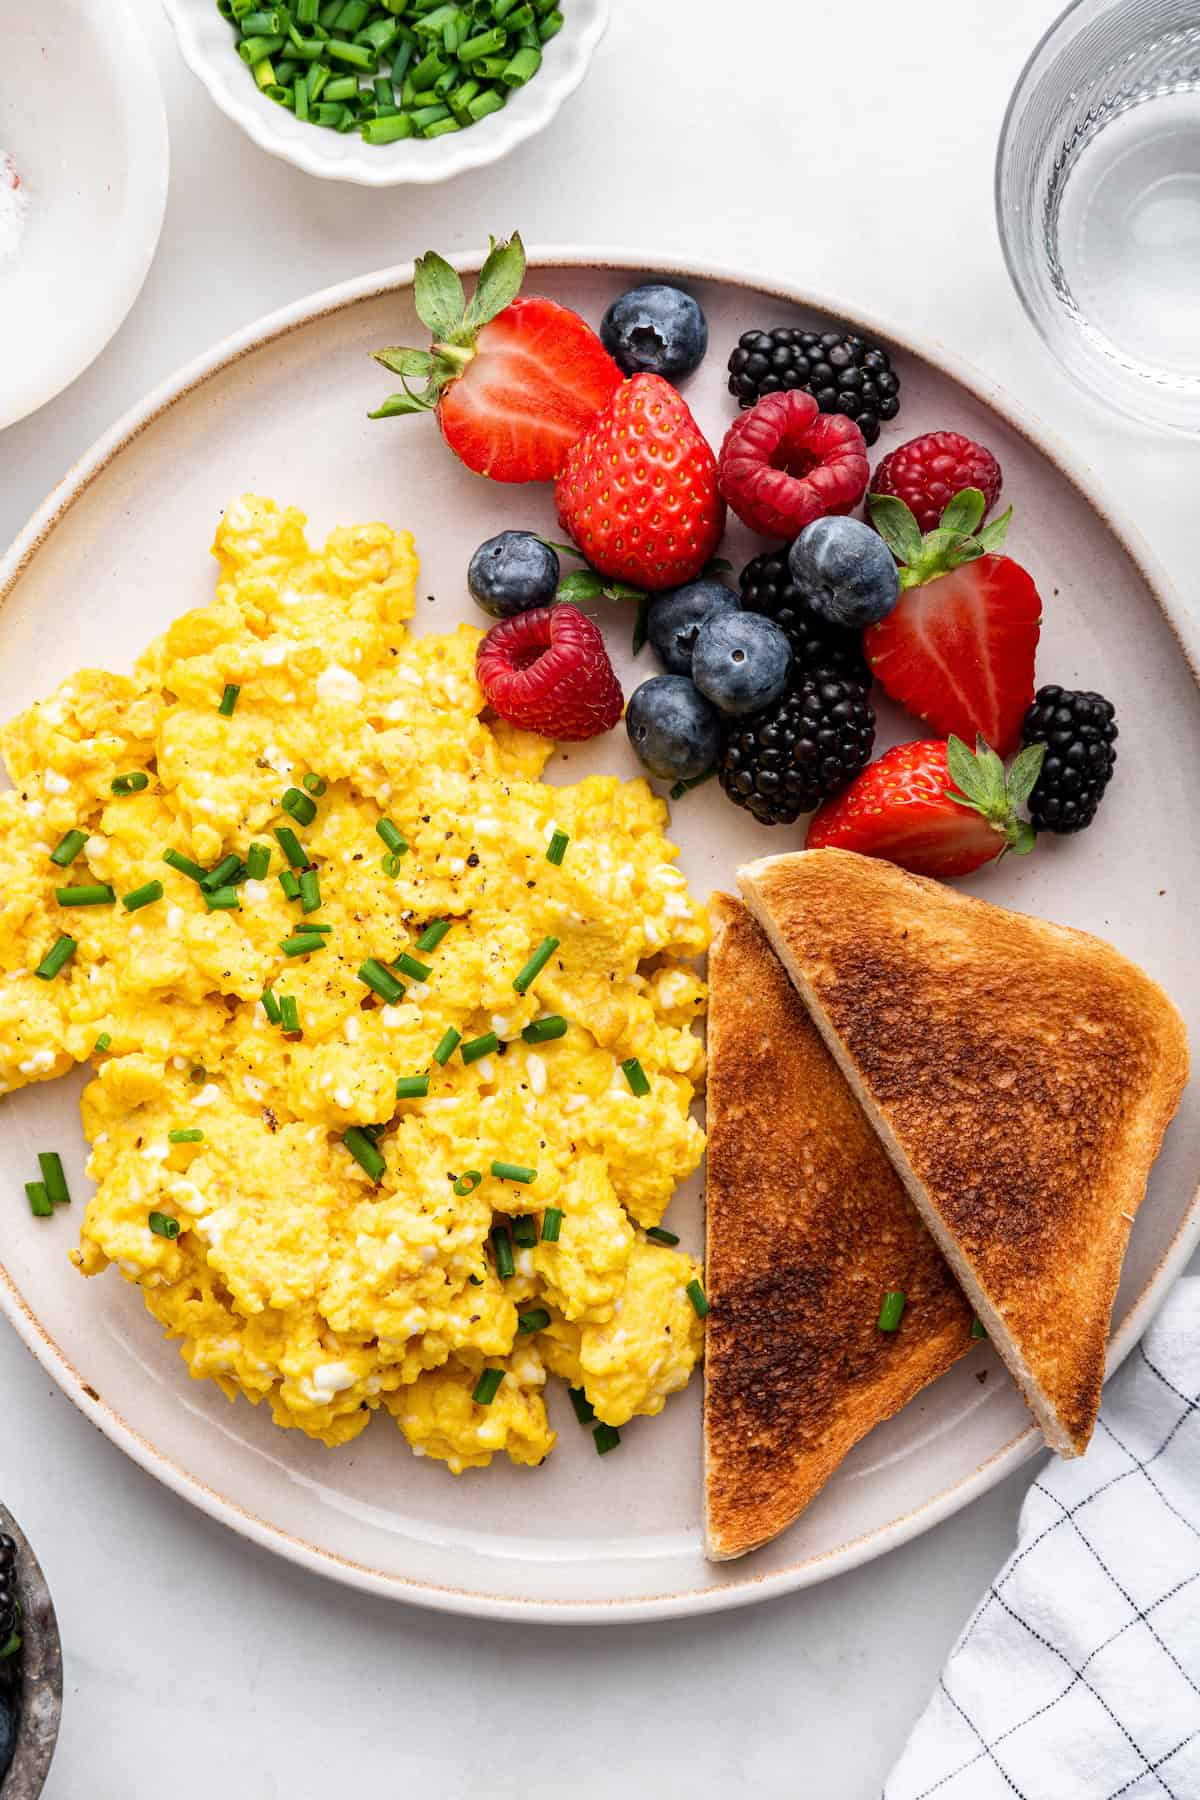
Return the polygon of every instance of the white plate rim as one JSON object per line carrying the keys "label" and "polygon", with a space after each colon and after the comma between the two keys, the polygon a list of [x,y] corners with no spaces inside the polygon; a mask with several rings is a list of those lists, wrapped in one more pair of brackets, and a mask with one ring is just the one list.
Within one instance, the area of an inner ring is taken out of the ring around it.
{"label": "white plate rim", "polygon": [[[525,1600],[444,1586],[372,1568],[285,1531],[227,1499],[157,1449],[95,1392],[30,1310],[0,1260],[0,1309],[35,1358],[78,1409],[133,1461],[173,1492],[247,1539],[305,1568],[360,1590],[463,1616],[542,1623],[632,1623],[724,1611],[798,1590],[859,1566],[907,1542],[970,1503],[1038,1452],[1042,1437],[1032,1422],[968,1474],[907,1513],[850,1542],[777,1571],[729,1585],[630,1599],[580,1601]],[[527,251],[529,267],[646,272],[749,289],[794,306],[837,316],[862,333],[878,334],[938,367],[1000,417],[1071,482],[1139,569],[1199,687],[1200,673],[1181,629],[1183,609],[1173,584],[1137,530],[1117,515],[1094,472],[1028,409],[1015,405],[991,379],[944,345],[858,306],[760,274],[670,252],[590,246],[538,246]],[[310,294],[243,327],[187,363],[122,415],[71,468],[33,514],[0,561],[0,607],[61,518],[104,469],[154,421],[204,382],[266,345],[315,319],[412,285],[412,262],[373,271]],[[1200,1239],[1200,1190],[1198,1185],[1169,1246],[1108,1344],[1107,1375],[1111,1375],[1139,1340]],[[479,271],[482,252],[448,258],[463,274]]]}

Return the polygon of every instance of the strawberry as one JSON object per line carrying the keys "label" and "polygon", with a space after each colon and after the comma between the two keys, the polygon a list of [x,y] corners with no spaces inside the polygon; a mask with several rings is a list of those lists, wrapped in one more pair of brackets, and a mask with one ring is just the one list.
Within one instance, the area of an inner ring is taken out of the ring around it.
{"label": "strawberry", "polygon": [[[573,311],[545,298],[517,298],[526,263],[519,233],[509,242],[493,242],[469,304],[457,272],[433,251],[416,261],[413,286],[415,309],[436,340],[428,351],[395,347],[373,352],[377,361],[401,378],[404,390],[384,402],[372,419],[435,410],[444,440],[469,468],[499,482],[551,481],[557,476],[567,451],[625,379],[591,328]],[[410,378],[426,383],[419,394],[409,387]]]}
{"label": "strawberry", "polygon": [[966,875],[1008,851],[1026,855],[1035,845],[1033,826],[1017,816],[1016,808],[1027,800],[1041,767],[1045,746],[1030,745],[1015,759],[1007,775],[1000,757],[979,737],[975,754],[956,737],[898,745],[870,765],[839,795],[821,806],[809,825],[806,848],[832,847],[886,859],[913,873],[940,878]]}
{"label": "strawberry", "polygon": [[559,518],[595,571],[640,589],[659,590],[679,586],[698,575],[713,555],[723,530],[726,509],[718,492],[715,458],[685,403],[671,385],[655,374],[641,373],[626,381],[583,435],[568,449],[555,491]]}
{"label": "strawberry", "polygon": [[996,553],[1003,541],[1012,510],[980,531],[986,498],[978,489],[968,488],[956,495],[942,514],[940,527],[922,537],[911,510],[898,498],[872,495],[869,502],[872,521],[901,564],[901,598],[891,613],[864,633],[864,647],[870,667],[891,697],[945,735],[954,733],[969,740],[980,734],[1003,755],[1012,754],[1019,742],[1023,717],[1033,697],[1035,659],[1043,605],[1031,576],[1011,558]]}

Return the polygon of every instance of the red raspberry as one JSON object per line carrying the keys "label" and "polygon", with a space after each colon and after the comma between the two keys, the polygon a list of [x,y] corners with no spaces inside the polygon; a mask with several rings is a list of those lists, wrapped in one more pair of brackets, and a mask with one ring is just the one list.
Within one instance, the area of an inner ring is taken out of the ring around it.
{"label": "red raspberry", "polygon": [[764,396],[728,428],[718,461],[718,485],[725,500],[747,526],[764,536],[791,540],[810,522],[827,514],[847,514],[865,494],[869,468],[864,437],[857,424],[842,414],[820,414],[817,401],[803,390],[789,390]]}
{"label": "red raspberry", "polygon": [[613,728],[622,715],[623,695],[598,627],[573,605],[562,603],[530,610],[498,623],[487,632],[477,650],[476,675],[490,704],[500,717],[520,728],[560,740],[581,741]]}
{"label": "red raspberry", "polygon": [[928,433],[902,444],[881,460],[871,481],[870,493],[894,496],[909,506],[923,534],[936,528],[947,504],[957,493],[970,486],[983,491],[987,515],[1000,494],[1002,479],[1000,466],[990,450],[954,431]]}

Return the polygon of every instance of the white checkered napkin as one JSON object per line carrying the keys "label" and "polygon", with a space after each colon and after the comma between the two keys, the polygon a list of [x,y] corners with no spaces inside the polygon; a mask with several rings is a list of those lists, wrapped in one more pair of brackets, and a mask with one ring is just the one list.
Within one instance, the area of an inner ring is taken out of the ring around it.
{"label": "white checkered napkin", "polygon": [[1052,1462],[1034,1482],[1021,1512],[1017,1548],[988,1591],[949,1657],[937,1689],[886,1783],[884,1800],[1200,1800],[1200,1278],[1180,1281],[1145,1338],[1107,1389],[1095,1437],[1084,1459]]}

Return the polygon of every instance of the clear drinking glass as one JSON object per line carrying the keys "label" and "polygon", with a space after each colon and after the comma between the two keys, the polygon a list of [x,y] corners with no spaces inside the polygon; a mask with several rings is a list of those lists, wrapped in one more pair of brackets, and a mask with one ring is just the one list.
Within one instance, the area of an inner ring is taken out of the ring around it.
{"label": "clear drinking glass", "polygon": [[1016,290],[1042,338],[1072,376],[1090,392],[1143,421],[1200,434],[1200,0],[1076,0],[1047,32],[1023,71],[1006,114],[997,156],[996,205],[1002,246]]}

